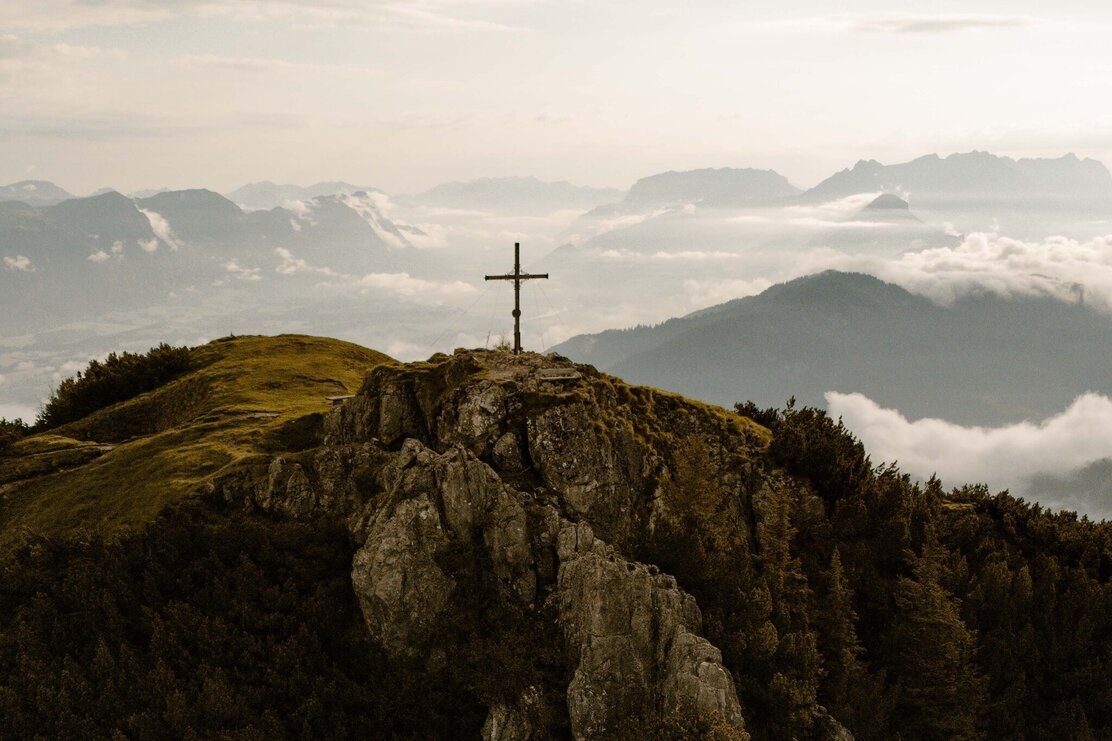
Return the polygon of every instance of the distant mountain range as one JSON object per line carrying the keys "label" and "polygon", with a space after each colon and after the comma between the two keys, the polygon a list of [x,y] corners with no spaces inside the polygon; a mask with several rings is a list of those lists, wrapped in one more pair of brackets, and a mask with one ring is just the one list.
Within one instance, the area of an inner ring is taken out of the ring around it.
{"label": "distant mountain range", "polygon": [[34,207],[21,202],[0,202],[0,268],[0,287],[8,310],[0,325],[37,319],[35,323],[64,320],[91,311],[121,309],[164,297],[170,291],[195,290],[227,282],[247,285],[279,271],[286,279],[300,272],[316,280],[322,276],[396,270],[411,246],[405,233],[415,231],[395,224],[379,212],[368,193],[320,197],[301,202],[296,210],[245,211],[227,198],[208,190],[165,191],[147,198],[132,199],[113,191],[86,198],[73,198],[51,206]]}
{"label": "distant mountain range", "polygon": [[[803,192],[776,171],[745,168],[710,168],[659,173],[639,179],[626,193],[618,189],[578,186],[565,181],[546,182],[533,177],[484,178],[442,184],[402,200],[408,204],[444,208],[530,214],[550,213],[559,210],[601,210],[599,214],[624,213],[691,204],[707,207],[742,207],[789,203],[820,203],[863,193],[897,194],[915,208],[976,208],[988,206],[1032,207],[1112,212],[1112,175],[1101,162],[1069,154],[1053,159],[1014,159],[980,151],[940,156],[932,153],[904,163],[886,165],[874,160],[862,160]],[[230,200],[247,210],[270,209],[295,201],[378,190],[342,181],[321,182],[308,186],[265,181],[250,183],[226,194]],[[0,187],[0,201],[18,201],[37,206],[53,205],[74,196],[51,182],[27,180]],[[133,197],[148,197],[164,191],[144,190]]]}
{"label": "distant mountain range", "polygon": [[73,195],[51,182],[36,180],[25,180],[0,187],[0,202],[18,201],[33,206],[49,206],[74,197]]}
{"label": "distant mountain range", "polygon": [[322,182],[305,187],[292,184],[278,184],[268,181],[261,181],[247,184],[225,195],[242,208],[252,210],[280,207],[292,201],[310,200],[323,196],[350,194],[362,191],[367,192],[380,192],[376,189],[340,181]]}
{"label": "distant mountain range", "polygon": [[585,210],[620,199],[623,192],[610,188],[596,188],[574,185],[565,181],[545,182],[533,177],[506,177],[502,178],[485,178],[463,182],[446,183],[408,198],[410,203],[430,207],[533,214],[546,214],[561,210]]}
{"label": "distant mountain range", "polygon": [[976,151],[951,155],[943,159],[933,153],[902,164],[884,165],[874,160],[860,161],[852,168],[836,173],[802,195],[801,200],[808,202],[822,202],[860,193],[878,191],[905,195],[916,208],[963,208],[988,206],[1037,207],[1083,211],[1096,209],[1112,214],[1112,175],[1102,163],[1070,154],[1054,159],[1013,159]]}
{"label": "distant mountain range", "polygon": [[716,169],[701,169],[681,172],[671,171],[640,179],[633,186],[620,206],[628,210],[697,203],[707,206],[737,206],[760,205],[777,202],[797,195],[802,192],[781,175],[771,170],[720,168]]}
{"label": "distant mountain range", "polygon": [[868,275],[827,272],[776,285],[757,296],[740,299],[657,325],[574,337],[552,350],[637,382],[665,388],[726,406],[749,399],[761,405],[781,405],[792,395],[805,404],[823,405],[825,391],[861,392],[886,408],[896,408],[910,417],[935,416],[963,424],[999,424],[1060,413],[1076,396],[1090,390],[1112,395],[1112,320],[1081,304],[1068,304],[1048,298],[1003,299],[992,295],[967,296],[947,308]]}

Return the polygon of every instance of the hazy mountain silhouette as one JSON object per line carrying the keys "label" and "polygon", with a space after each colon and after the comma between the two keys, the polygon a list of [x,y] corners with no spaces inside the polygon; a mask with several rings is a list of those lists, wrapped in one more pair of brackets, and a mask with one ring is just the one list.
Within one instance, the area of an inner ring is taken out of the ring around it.
{"label": "hazy mountain silhouette", "polygon": [[277,184],[270,181],[261,181],[247,184],[226,194],[228,198],[243,208],[252,210],[277,208],[291,201],[311,200],[318,197],[354,193],[360,191],[374,192],[376,189],[340,181],[321,182],[306,187],[292,184]]}
{"label": "hazy mountain silhouette", "polygon": [[439,185],[409,198],[411,202],[425,206],[486,211],[543,214],[561,210],[585,210],[621,199],[622,192],[615,189],[578,186],[565,181],[545,182],[533,177],[506,177],[502,178],[484,178],[462,182],[451,182]]}
{"label": "hazy mountain silhouette", "polygon": [[167,192],[171,189],[164,187],[158,188],[147,188],[132,192],[128,195],[133,198],[148,198],[158,194]]}
{"label": "hazy mountain silhouette", "polygon": [[135,201],[139,208],[157,213],[164,218],[179,237],[186,240],[201,242],[208,240],[225,242],[241,239],[245,221],[243,211],[232,201],[206,188],[177,191],[169,191]]}
{"label": "hazy mountain silhouette", "polygon": [[839,171],[802,195],[805,202],[821,202],[865,192],[908,193],[913,206],[919,208],[971,207],[999,205],[1077,210],[1112,210],[1112,175],[1102,163],[1091,159],[1081,160],[1071,153],[1056,159],[1012,159],[985,152],[954,153],[944,159],[933,153],[902,164],[885,165],[873,160],[860,160],[853,168]]}
{"label": "hazy mountain silhouette", "polygon": [[53,205],[74,197],[73,195],[51,182],[38,180],[25,180],[0,187],[0,201],[15,201],[25,203],[32,206],[42,206]]}
{"label": "hazy mountain silhouette", "polygon": [[360,276],[369,272],[401,271],[409,243],[404,232],[378,211],[366,193],[320,197],[301,203],[298,210],[243,211],[234,202],[209,190],[166,191],[148,198],[132,199],[112,191],[95,196],[69,199],[53,206],[35,207],[19,202],[0,202],[0,256],[27,260],[23,269],[0,270],[0,287],[8,310],[0,323],[14,328],[33,319],[36,326],[67,321],[95,311],[123,310],[161,299],[173,291],[206,291],[230,282],[246,290],[288,262],[280,250],[305,263],[281,274],[287,285],[303,272],[307,280],[319,281],[321,274]]}
{"label": "hazy mountain silhouette", "polygon": [[920,221],[911,211],[908,202],[893,194],[882,194],[865,206],[858,214],[858,218],[886,221],[903,221],[907,220]]}
{"label": "hazy mountain silhouette", "polygon": [[734,206],[761,205],[781,201],[802,192],[776,171],[745,168],[709,168],[681,172],[671,171],[642,178],[635,183],[621,204],[626,210],[636,210],[693,203],[709,206]]}
{"label": "hazy mountain silhouette", "polygon": [[1060,413],[1077,395],[1090,390],[1112,395],[1112,323],[1107,316],[1081,305],[1040,298],[1008,300],[989,295],[968,296],[945,308],[871,276],[830,271],[774,286],[758,296],[740,299],[658,325],[574,337],[553,350],[639,382],[673,390],[723,405],[750,399],[762,405],[781,404],[793,394],[803,403],[822,405],[824,391],[862,392],[883,406],[900,410],[911,417],[936,416],[964,424],[998,424]]}

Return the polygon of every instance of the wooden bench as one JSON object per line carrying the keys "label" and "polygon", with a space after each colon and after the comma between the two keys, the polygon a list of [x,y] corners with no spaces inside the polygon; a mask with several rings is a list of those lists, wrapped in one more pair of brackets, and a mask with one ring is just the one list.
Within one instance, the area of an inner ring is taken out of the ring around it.
{"label": "wooden bench", "polygon": [[350,395],[343,395],[331,396],[325,397],[327,401],[331,403],[333,406],[337,406],[341,404],[346,400],[356,397],[352,394]]}
{"label": "wooden bench", "polygon": [[535,375],[539,380],[546,381],[569,381],[581,378],[581,374],[573,368],[544,368],[536,371]]}

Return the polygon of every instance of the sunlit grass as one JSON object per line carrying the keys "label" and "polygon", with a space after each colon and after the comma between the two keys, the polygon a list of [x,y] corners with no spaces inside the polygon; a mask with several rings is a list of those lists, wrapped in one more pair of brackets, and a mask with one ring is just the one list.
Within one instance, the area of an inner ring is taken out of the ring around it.
{"label": "sunlit grass", "polygon": [[152,519],[171,501],[195,494],[206,481],[236,466],[273,452],[278,428],[291,420],[328,409],[327,396],[355,392],[369,368],[391,360],[386,356],[350,343],[315,337],[287,335],[275,337],[242,337],[216,341],[193,350],[195,370],[159,388],[52,431],[20,441],[9,458],[0,459],[0,547],[9,548],[31,533],[52,537],[85,529],[112,537]]}

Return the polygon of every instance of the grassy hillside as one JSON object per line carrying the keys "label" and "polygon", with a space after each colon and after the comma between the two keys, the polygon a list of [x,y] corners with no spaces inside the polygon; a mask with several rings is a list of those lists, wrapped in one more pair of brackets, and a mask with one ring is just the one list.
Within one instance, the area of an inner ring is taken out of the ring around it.
{"label": "grassy hillside", "polygon": [[232,466],[310,445],[316,416],[328,409],[327,396],[355,392],[369,368],[391,360],[385,355],[342,341],[293,335],[271,337],[241,337],[218,340],[192,350],[194,370],[150,392],[96,412],[83,419],[17,443],[9,455],[0,459],[0,549],[9,549],[32,533],[53,537],[84,530],[111,536],[152,520],[168,503],[194,494],[205,481]]}

